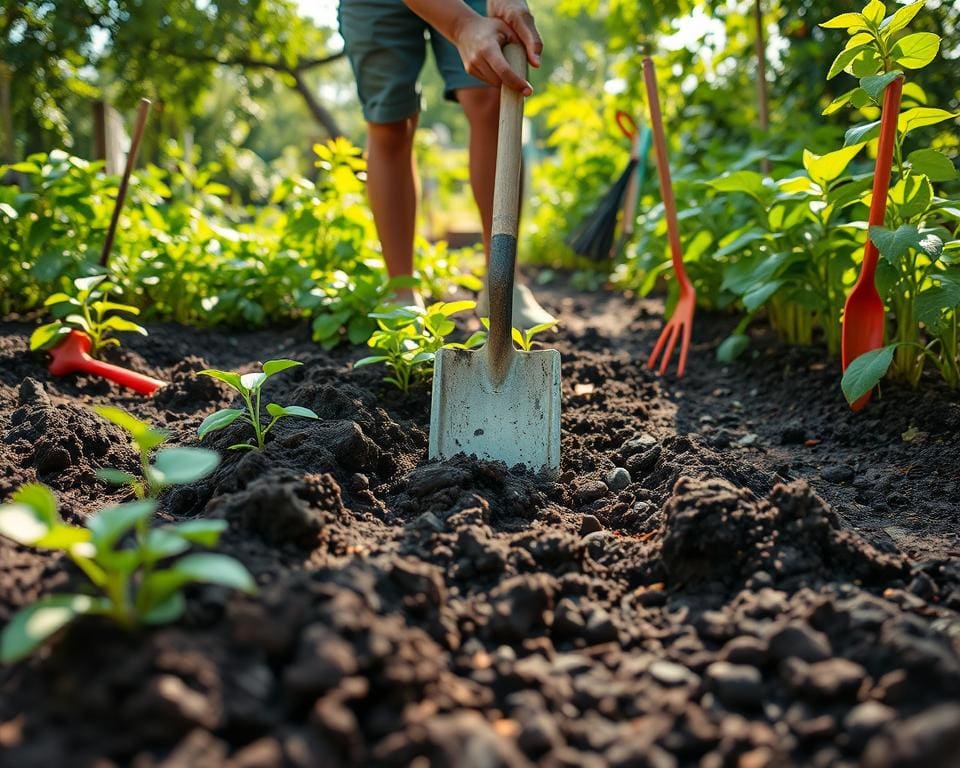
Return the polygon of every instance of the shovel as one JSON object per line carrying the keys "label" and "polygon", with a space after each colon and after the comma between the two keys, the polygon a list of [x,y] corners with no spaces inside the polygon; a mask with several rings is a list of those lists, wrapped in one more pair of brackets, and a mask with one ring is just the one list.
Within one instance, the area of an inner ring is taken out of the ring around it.
{"label": "shovel", "polygon": [[[443,348],[436,354],[429,440],[429,458],[444,460],[461,453],[553,474],[559,471],[560,437],[560,354],[555,350],[525,352],[514,349],[512,338],[512,302],[518,231],[521,131],[523,111],[522,95],[502,85],[501,90],[491,250],[488,278],[490,311],[489,335],[484,346],[474,351]],[[503,51],[513,70],[525,76],[526,52],[519,44],[508,44]]]}
{"label": "shovel", "polygon": [[51,374],[58,376],[79,372],[93,374],[134,390],[143,395],[153,394],[164,382],[152,377],[94,359],[89,354],[91,342],[88,336],[79,330],[73,330],[66,336],[65,340],[49,351],[51,359],[48,369]]}
{"label": "shovel", "polygon": [[[885,313],[884,304],[875,286],[875,276],[879,255],[878,250],[868,235],[860,275],[846,301],[842,326],[842,366],[844,370],[860,355],[883,346],[885,329]],[[902,90],[903,78],[897,78],[887,86],[882,107],[881,123],[871,204],[868,222],[868,226],[882,226],[884,223]],[[866,405],[872,394],[868,392],[851,405],[852,410],[858,411]]]}

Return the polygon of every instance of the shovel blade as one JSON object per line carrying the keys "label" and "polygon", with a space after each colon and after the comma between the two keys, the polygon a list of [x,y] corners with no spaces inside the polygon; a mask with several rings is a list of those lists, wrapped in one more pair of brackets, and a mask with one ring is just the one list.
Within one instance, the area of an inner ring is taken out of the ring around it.
{"label": "shovel blade", "polygon": [[558,473],[560,461],[560,354],[555,350],[513,353],[505,380],[499,386],[493,383],[485,349],[471,351],[441,348],[436,357],[432,395],[429,452],[430,459],[448,459],[460,453],[503,462],[509,467],[521,464],[536,472]]}

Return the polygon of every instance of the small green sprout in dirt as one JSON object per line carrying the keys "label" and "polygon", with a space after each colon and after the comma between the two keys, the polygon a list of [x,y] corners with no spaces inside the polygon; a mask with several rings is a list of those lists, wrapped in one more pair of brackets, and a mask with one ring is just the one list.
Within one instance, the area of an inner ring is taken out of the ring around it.
{"label": "small green sprout in dirt", "polygon": [[59,292],[48,297],[44,304],[55,318],[54,322],[40,326],[31,334],[30,347],[33,351],[49,348],[56,345],[67,334],[74,329],[82,331],[91,339],[91,356],[100,357],[102,350],[109,345],[120,346],[120,341],[112,335],[119,332],[134,332],[146,336],[148,332],[142,326],[115,313],[139,315],[140,310],[136,307],[112,301],[109,296],[120,292],[118,288],[107,280],[107,275],[76,278],[73,282],[76,289],[75,295]]}
{"label": "small green sprout in dirt", "polygon": [[376,319],[379,328],[371,335],[368,345],[376,350],[376,354],[363,358],[355,363],[354,367],[383,363],[391,373],[383,379],[406,393],[414,381],[427,379],[431,376],[437,351],[443,347],[465,349],[474,348],[483,342],[485,334],[481,332],[474,333],[465,343],[451,343],[444,340],[457,328],[450,318],[459,312],[473,309],[476,303],[472,301],[439,302],[424,308],[413,306],[398,306],[385,308],[382,312],[371,313],[370,317]]}
{"label": "small green sprout in dirt", "polygon": [[262,371],[244,374],[210,369],[199,372],[224,382],[240,393],[246,405],[245,409],[228,408],[216,412],[205,418],[198,430],[198,434],[201,439],[211,432],[225,428],[238,419],[243,419],[253,427],[256,443],[241,443],[230,446],[230,450],[263,450],[266,436],[276,423],[283,417],[294,416],[318,420],[318,415],[311,409],[299,406],[283,406],[276,403],[269,403],[266,408],[268,413],[272,418],[265,428],[261,420],[261,392],[263,384],[274,375],[289,368],[302,365],[300,362],[287,359],[270,360],[262,365]]}
{"label": "small green sprout in dirt", "polygon": [[129,486],[138,499],[157,498],[162,490],[170,485],[191,483],[208,476],[220,462],[216,452],[201,448],[179,447],[160,448],[151,464],[150,453],[165,443],[170,435],[164,430],[154,428],[149,424],[114,406],[98,406],[94,410],[101,417],[125,430],[130,436],[139,454],[141,469],[141,477],[113,468],[99,468],[96,473],[97,477],[112,484]]}
{"label": "small green sprout in dirt", "polygon": [[0,505],[0,534],[20,545],[64,552],[90,580],[90,594],[74,593],[47,595],[16,613],[0,634],[0,662],[11,663],[26,657],[67,624],[81,615],[106,616],[125,628],[176,621],[185,609],[184,586],[194,583],[215,584],[251,593],[255,590],[254,581],[242,564],[229,556],[212,553],[185,553],[193,547],[210,548],[216,545],[226,525],[226,521],[198,519],[148,528],[156,508],[155,499],[144,499],[104,509],[91,516],[84,527],[69,525],[58,514],[56,498],[50,489],[38,483],[20,487],[9,503]]}
{"label": "small green sprout in dirt", "polygon": [[[515,344],[523,351],[530,352],[532,350],[535,337],[547,331],[557,327],[558,321],[554,320],[549,322],[536,325],[526,330],[522,330],[515,327],[512,328],[512,338]],[[482,324],[489,332],[489,318],[485,317],[480,319]]]}

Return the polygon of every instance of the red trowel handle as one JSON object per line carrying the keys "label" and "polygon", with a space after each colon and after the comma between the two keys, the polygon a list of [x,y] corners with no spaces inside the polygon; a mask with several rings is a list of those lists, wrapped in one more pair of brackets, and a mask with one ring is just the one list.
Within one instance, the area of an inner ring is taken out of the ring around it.
{"label": "red trowel handle", "polygon": [[81,372],[95,375],[129,388],[141,394],[150,395],[166,383],[152,377],[134,372],[124,368],[96,360],[88,354],[91,344],[89,338],[82,332],[75,330],[69,333],[64,341],[50,351],[52,359],[48,369],[53,375],[65,375],[70,373]]}

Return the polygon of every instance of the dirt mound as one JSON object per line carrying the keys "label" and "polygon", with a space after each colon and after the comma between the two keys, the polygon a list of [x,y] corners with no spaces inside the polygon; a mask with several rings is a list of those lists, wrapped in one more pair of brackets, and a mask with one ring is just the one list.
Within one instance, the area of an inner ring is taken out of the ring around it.
{"label": "dirt mound", "polygon": [[757,501],[749,490],[735,487],[724,479],[698,480],[683,476],[677,483],[665,509],[665,529],[662,548],[663,563],[672,584],[688,586],[705,581],[718,581],[731,586],[744,583],[748,578],[795,587],[831,580],[849,580],[880,582],[906,575],[906,566],[901,558],[882,553],[853,532],[842,530],[836,515],[803,481],[776,485],[767,500]]}

